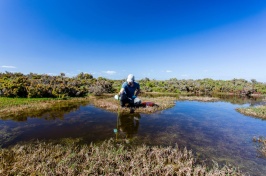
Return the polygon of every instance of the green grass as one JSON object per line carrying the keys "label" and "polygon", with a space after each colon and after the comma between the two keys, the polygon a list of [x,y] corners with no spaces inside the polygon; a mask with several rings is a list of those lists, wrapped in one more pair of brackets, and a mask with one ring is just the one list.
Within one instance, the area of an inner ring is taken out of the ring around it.
{"label": "green grass", "polygon": [[263,119],[265,119],[266,121],[266,105],[262,105],[264,106],[249,107],[245,108],[237,108],[236,110],[241,113],[247,115],[260,118]]}
{"label": "green grass", "polygon": [[89,97],[83,98],[71,98],[67,99],[49,98],[6,98],[0,97],[0,119],[8,119],[10,118],[16,120],[18,116],[21,119],[23,119],[30,115],[36,116],[40,116],[43,112],[50,111],[59,107],[60,108],[70,108],[79,104],[84,104],[88,103],[90,98]]}
{"label": "green grass", "polygon": [[0,109],[11,107],[25,105],[27,105],[35,103],[43,102],[53,100],[55,100],[55,98],[14,98],[0,97]]}

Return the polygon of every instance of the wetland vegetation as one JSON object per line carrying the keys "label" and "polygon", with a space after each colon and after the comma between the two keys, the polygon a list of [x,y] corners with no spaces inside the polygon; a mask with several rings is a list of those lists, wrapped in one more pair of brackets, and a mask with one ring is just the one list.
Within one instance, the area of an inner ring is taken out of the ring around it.
{"label": "wetland vegetation", "polygon": [[0,119],[9,119],[21,121],[26,118],[30,116],[40,116],[40,114],[51,111],[55,109],[63,110],[72,109],[75,107],[78,108],[82,103],[84,104],[88,104],[89,100],[89,98],[71,98],[66,100],[62,99],[50,98],[12,98],[0,97],[1,104],[0,107]]}
{"label": "wetland vegetation", "polygon": [[[208,102],[217,103],[222,107],[228,107],[223,102],[230,102],[237,105],[237,111],[249,116],[253,116],[265,119],[265,105],[246,107],[246,103],[253,104],[245,98],[262,97],[266,92],[266,85],[255,80],[248,81],[241,79],[236,79],[225,81],[208,79],[196,80],[182,80],[172,79],[163,81],[151,80],[147,78],[139,80],[142,91],[140,95],[141,102],[154,102],[156,106],[134,108],[135,114],[128,115],[129,109],[120,107],[119,102],[112,97],[119,91],[123,80],[111,80],[103,78],[93,78],[92,74],[82,73],[72,78],[66,77],[63,73],[58,76],[40,75],[31,73],[27,75],[6,72],[0,74],[0,123],[2,129],[0,133],[2,137],[0,146],[6,146],[0,150],[0,174],[6,175],[27,174],[31,173],[36,175],[43,174],[81,175],[96,174],[107,174],[111,175],[124,174],[143,175],[152,173],[162,175],[245,175],[237,169],[238,165],[233,161],[235,168],[226,162],[219,162],[220,166],[216,164],[208,165],[202,161],[212,158],[207,154],[202,158],[204,150],[210,150],[210,153],[217,153],[207,145],[215,145],[202,136],[208,137],[210,128],[218,139],[223,138],[222,142],[218,140],[219,145],[215,149],[226,146],[230,149],[232,144],[236,146],[243,145],[247,147],[245,143],[238,143],[233,138],[227,146],[223,136],[215,131],[222,123],[227,124],[226,128],[232,130],[229,123],[220,118],[218,122],[204,126],[199,126],[195,121],[198,116],[202,119],[209,118],[208,122],[202,122],[203,125],[213,122],[213,118],[220,117],[220,112],[209,117],[213,113],[200,104],[187,111],[181,112],[179,108],[183,106],[181,102],[186,105],[188,100],[192,102],[186,106],[194,106],[195,101],[204,103]],[[93,130],[102,129],[97,134],[108,133],[107,137],[103,137],[98,139],[110,139],[110,127],[102,126],[102,122],[111,123],[109,117],[117,114],[125,119],[126,127],[130,129],[137,120],[137,127],[134,132],[125,130],[119,131],[120,128],[116,128],[120,136],[124,133],[129,133],[130,141],[139,145],[131,145],[127,143],[110,140],[100,142],[90,135],[94,134]],[[23,138],[38,139],[50,131],[42,119],[55,121],[47,123],[53,126],[53,132],[58,130],[62,136],[66,137],[70,134],[78,137],[80,132],[89,139],[84,141],[97,142],[90,145],[85,142],[80,143],[72,140],[70,143],[33,141],[23,142]],[[146,131],[142,137],[138,135],[140,117],[145,115],[154,117],[145,127]],[[265,138],[252,139],[259,145],[259,150],[265,158]],[[77,123],[77,132],[68,131],[60,132],[60,128],[66,129]],[[99,123],[92,120],[87,120],[90,113],[99,118]],[[92,109],[85,111],[90,105],[105,111]],[[186,145],[191,149],[198,147],[193,155],[191,150],[187,150]],[[181,147],[173,147],[172,143],[182,143]],[[238,129],[246,128],[252,131],[253,127],[243,126]],[[75,113],[80,111],[82,118],[77,117]],[[185,137],[181,135],[185,130],[189,131]],[[227,94],[234,95],[234,98],[226,98]],[[226,114],[232,118],[237,115],[230,111],[234,115]],[[252,138],[249,134],[242,138],[248,137],[247,141]],[[43,133],[39,132],[41,127],[45,129]],[[199,130],[206,127],[206,133]],[[250,169],[249,173],[257,172],[256,170]],[[105,118],[97,115],[104,113]],[[198,138],[206,143],[199,143]],[[196,133],[198,137],[189,136]],[[161,116],[168,119],[162,121]],[[195,123],[193,129],[190,123]],[[252,151],[249,144],[247,149]],[[230,123],[239,123],[237,120]],[[194,128],[200,131],[193,132]],[[249,152],[248,157],[252,158],[251,154]],[[185,118],[190,119],[184,123]],[[164,115],[162,110],[167,110]],[[225,115],[224,119],[230,120]],[[26,122],[23,126],[20,122]],[[188,139],[193,143],[187,143]],[[258,171],[258,175],[264,171]],[[41,119],[36,121],[32,118]],[[234,153],[236,148],[230,152]],[[191,119],[195,114],[195,119]],[[157,119],[161,119],[157,124]],[[255,161],[263,163],[265,161]],[[175,122],[178,118],[179,123]],[[175,107],[177,102],[179,106]],[[227,112],[228,108],[223,110]],[[85,107],[80,110],[81,106]],[[134,120],[138,115],[138,119]],[[184,128],[179,124],[183,124]]]}
{"label": "wetland vegetation", "polygon": [[246,115],[255,117],[260,118],[264,120],[266,120],[266,106],[264,105],[260,105],[262,106],[249,107],[241,108],[237,108],[237,111]]}
{"label": "wetland vegetation", "polygon": [[266,138],[264,137],[260,137],[258,138],[254,137],[253,140],[255,143],[256,141],[258,145],[258,149],[262,156],[262,157],[266,157]]}
{"label": "wetland vegetation", "polygon": [[[6,73],[0,73],[0,95],[6,97],[23,97],[36,98],[53,97],[60,98],[85,96],[88,94],[100,95],[104,93],[114,93],[119,91],[122,83],[126,80],[111,80],[100,77],[96,79],[91,74],[85,73],[81,73],[72,78],[66,77],[64,72],[57,76],[52,76],[44,74],[43,75],[31,73],[26,75],[19,73],[4,72]],[[175,78],[163,81],[155,80],[150,80],[149,78],[145,78],[138,81],[140,83],[141,89],[144,92],[176,93],[187,94],[202,94],[206,95],[215,94],[232,94],[252,96],[258,96],[266,93],[266,84],[259,82],[254,79],[248,81],[243,79],[223,80],[204,79],[194,80],[179,80]]]}
{"label": "wetland vegetation", "polygon": [[37,142],[30,144],[24,144],[16,145],[8,149],[0,149],[0,173],[3,175],[196,175],[207,175],[211,176],[216,175],[242,175],[242,173],[237,169],[231,166],[225,166],[221,167],[215,162],[211,168],[204,165],[200,165],[197,160],[193,157],[192,152],[185,148],[181,150],[178,146],[172,147],[149,147],[145,145],[134,147],[116,143],[111,139],[100,144],[83,145],[79,145],[74,142],[64,144]]}

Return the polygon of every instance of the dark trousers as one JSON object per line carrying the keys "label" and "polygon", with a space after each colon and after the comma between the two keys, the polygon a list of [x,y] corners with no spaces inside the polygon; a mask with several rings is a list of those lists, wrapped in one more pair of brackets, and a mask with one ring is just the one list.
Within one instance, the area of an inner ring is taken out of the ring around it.
{"label": "dark trousers", "polygon": [[133,100],[126,95],[128,94],[123,94],[125,93],[121,94],[120,101],[120,103],[121,107],[125,107],[125,104],[128,103],[129,103],[130,107],[133,107],[134,105],[134,100]]}

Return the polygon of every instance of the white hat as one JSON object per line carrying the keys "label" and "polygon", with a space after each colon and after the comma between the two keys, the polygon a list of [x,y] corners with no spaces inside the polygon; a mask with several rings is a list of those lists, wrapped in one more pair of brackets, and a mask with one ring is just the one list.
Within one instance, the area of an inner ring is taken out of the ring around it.
{"label": "white hat", "polygon": [[133,74],[129,74],[127,78],[127,82],[133,82],[135,79]]}

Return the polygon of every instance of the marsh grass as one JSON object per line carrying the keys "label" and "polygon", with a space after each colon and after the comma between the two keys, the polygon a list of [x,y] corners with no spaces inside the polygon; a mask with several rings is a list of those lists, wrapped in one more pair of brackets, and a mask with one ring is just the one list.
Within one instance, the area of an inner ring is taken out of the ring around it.
{"label": "marsh grass", "polygon": [[145,145],[132,147],[116,143],[111,139],[100,144],[82,145],[77,145],[75,142],[71,143],[59,144],[40,142],[16,145],[7,149],[0,149],[0,174],[3,175],[198,175],[210,176],[221,175],[243,175],[239,170],[231,166],[225,166],[221,167],[215,162],[212,167],[207,167],[203,164],[195,164],[198,162],[193,158],[193,154],[185,148],[181,150],[178,146],[172,147],[149,147]]}
{"label": "marsh grass", "polygon": [[[151,107],[151,106],[144,107],[134,108],[134,112],[141,113],[154,113],[154,112],[170,108],[174,106],[177,99],[174,97],[169,97],[163,96],[165,97],[140,97],[141,101],[144,102],[152,102],[156,104],[156,105]],[[128,108],[121,108],[120,103],[121,102],[117,100],[112,97],[108,97],[110,98],[95,99],[92,102],[95,106],[112,112],[129,112],[130,109]]]}
{"label": "marsh grass", "polygon": [[[64,110],[64,109],[74,107],[78,105],[85,105],[91,103],[97,107],[113,112],[118,112],[116,111],[124,112],[128,112],[130,108],[121,108],[119,101],[115,100],[111,94],[109,94],[102,96],[90,96],[83,98],[72,98],[65,100],[60,99],[34,98],[2,98],[1,96],[0,117],[2,119],[7,119],[12,118],[13,120],[17,120],[22,121],[29,116],[34,117],[38,117],[45,113],[57,108]],[[135,108],[135,112],[147,113],[151,113],[172,107],[174,106],[176,98],[174,97],[142,97],[142,102],[147,101],[156,103],[156,106],[151,107],[139,108]]]}
{"label": "marsh grass", "polygon": [[56,100],[52,98],[14,98],[0,97],[0,109],[2,109],[16,106],[17,108],[17,106],[26,105],[42,102],[50,101],[52,100]]}
{"label": "marsh grass", "polygon": [[[50,111],[57,108],[62,109],[70,108],[77,105],[77,104],[88,103],[90,98],[89,97],[87,98],[72,98],[67,100],[57,99],[35,98],[1,98],[0,114],[0,118],[2,119],[6,119],[11,118],[15,120],[20,120],[16,118],[22,118],[22,119],[28,116],[39,116],[44,113],[48,111]],[[2,105],[2,101],[3,99],[3,103]]]}
{"label": "marsh grass", "polygon": [[251,116],[259,118],[266,120],[266,105],[262,105],[262,106],[251,107],[241,108],[237,108],[236,110],[241,113],[245,115]]}
{"label": "marsh grass", "polygon": [[184,100],[195,101],[208,102],[212,102],[219,101],[220,99],[215,97],[211,97],[197,96],[181,96],[180,95],[179,100]]}
{"label": "marsh grass", "polygon": [[254,136],[253,141],[258,143],[258,149],[262,156],[265,157],[266,157],[266,138],[261,137],[257,138],[255,138]]}
{"label": "marsh grass", "polygon": [[[70,98],[65,100],[61,99],[45,98],[10,98],[0,97],[0,118],[5,119],[12,117],[18,117],[23,119],[30,115],[33,116],[40,116],[41,114],[51,110],[57,107],[72,106],[76,103],[87,103],[91,102],[93,104],[97,107],[113,112],[118,112],[116,111],[124,112],[128,112],[129,108],[120,108],[120,102],[114,99],[112,94],[107,94],[103,96],[88,96],[84,98]],[[153,113],[162,110],[170,108],[174,106],[176,100],[186,100],[205,101],[203,102],[212,101],[218,101],[218,98],[208,97],[184,96],[178,97],[177,94],[145,94],[145,96],[141,97],[142,102],[152,102],[156,104],[156,106],[150,107],[149,106],[145,107],[135,108],[135,112],[144,113]]]}

